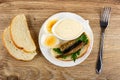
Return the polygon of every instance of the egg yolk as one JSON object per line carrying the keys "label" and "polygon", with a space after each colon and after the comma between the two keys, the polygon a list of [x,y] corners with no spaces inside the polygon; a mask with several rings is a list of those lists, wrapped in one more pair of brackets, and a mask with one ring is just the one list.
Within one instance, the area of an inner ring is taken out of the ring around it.
{"label": "egg yolk", "polygon": [[57,40],[56,37],[52,36],[48,36],[45,40],[45,45],[51,47],[52,47],[56,44]]}
{"label": "egg yolk", "polygon": [[52,29],[53,25],[58,21],[56,20],[52,20],[48,23],[47,28],[48,32],[52,33]]}

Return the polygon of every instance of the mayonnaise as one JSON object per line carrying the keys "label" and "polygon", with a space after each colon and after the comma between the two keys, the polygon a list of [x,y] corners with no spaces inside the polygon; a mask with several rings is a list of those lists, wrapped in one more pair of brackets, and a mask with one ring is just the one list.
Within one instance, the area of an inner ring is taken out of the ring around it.
{"label": "mayonnaise", "polygon": [[65,18],[65,19],[59,21],[53,26],[52,31],[54,35],[63,40],[72,40],[80,36],[83,32],[83,26],[80,24],[81,23],[77,21],[77,20],[69,18]]}

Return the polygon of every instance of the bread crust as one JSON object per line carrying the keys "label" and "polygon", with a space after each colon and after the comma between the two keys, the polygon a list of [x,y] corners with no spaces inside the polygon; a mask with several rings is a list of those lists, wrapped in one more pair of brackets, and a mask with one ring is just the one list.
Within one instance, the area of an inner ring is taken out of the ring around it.
{"label": "bread crust", "polygon": [[[33,39],[30,33],[30,30],[29,32],[30,36],[29,37],[33,44],[34,44],[35,48],[35,50],[31,51],[24,49],[25,48],[20,46],[16,43],[15,42],[13,38],[12,31],[12,26],[11,25],[13,24],[13,20],[19,15],[16,15],[12,20],[10,26],[10,35],[12,40],[14,44],[17,48],[21,49],[26,52],[32,52],[36,51],[36,47]],[[27,22],[26,18],[25,17],[26,24]],[[29,31],[28,25],[27,23],[27,26],[27,27]],[[24,15],[25,16],[24,14],[20,14],[20,15]]]}
{"label": "bread crust", "polygon": [[[7,47],[4,39],[5,35],[5,32],[7,28],[6,28],[3,33],[2,35],[2,39],[4,47],[5,47],[10,55],[11,56],[17,60],[25,61],[29,61],[33,59],[35,56],[32,58],[28,60],[27,59],[25,60],[19,58],[19,59],[12,55],[14,53],[11,53]],[[22,50],[17,47],[16,48],[20,50]],[[27,53],[26,51],[25,53]],[[13,42],[13,41],[12,40],[12,42]],[[17,53],[16,52],[16,54],[17,54]],[[24,53],[23,52],[23,54],[24,54]]]}

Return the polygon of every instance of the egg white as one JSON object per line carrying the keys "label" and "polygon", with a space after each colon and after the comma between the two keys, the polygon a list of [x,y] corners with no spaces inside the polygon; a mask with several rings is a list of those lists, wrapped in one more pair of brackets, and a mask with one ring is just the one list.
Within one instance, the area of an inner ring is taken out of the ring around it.
{"label": "egg white", "polygon": [[[50,34],[43,34],[41,37],[41,44],[47,48],[52,48],[60,43],[59,39],[55,37],[54,35]],[[53,36],[56,38],[56,41],[53,47],[45,45],[46,38],[50,37],[48,36]]]}

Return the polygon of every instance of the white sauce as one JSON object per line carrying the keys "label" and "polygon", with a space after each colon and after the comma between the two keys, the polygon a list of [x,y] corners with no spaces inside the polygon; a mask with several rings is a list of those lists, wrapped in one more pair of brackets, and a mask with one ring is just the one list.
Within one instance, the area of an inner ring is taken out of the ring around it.
{"label": "white sauce", "polygon": [[65,40],[71,40],[76,38],[80,36],[81,35],[83,30],[83,26],[77,21],[73,19],[67,19],[69,18],[65,19],[64,19],[56,24],[53,28],[53,33],[59,38]]}

